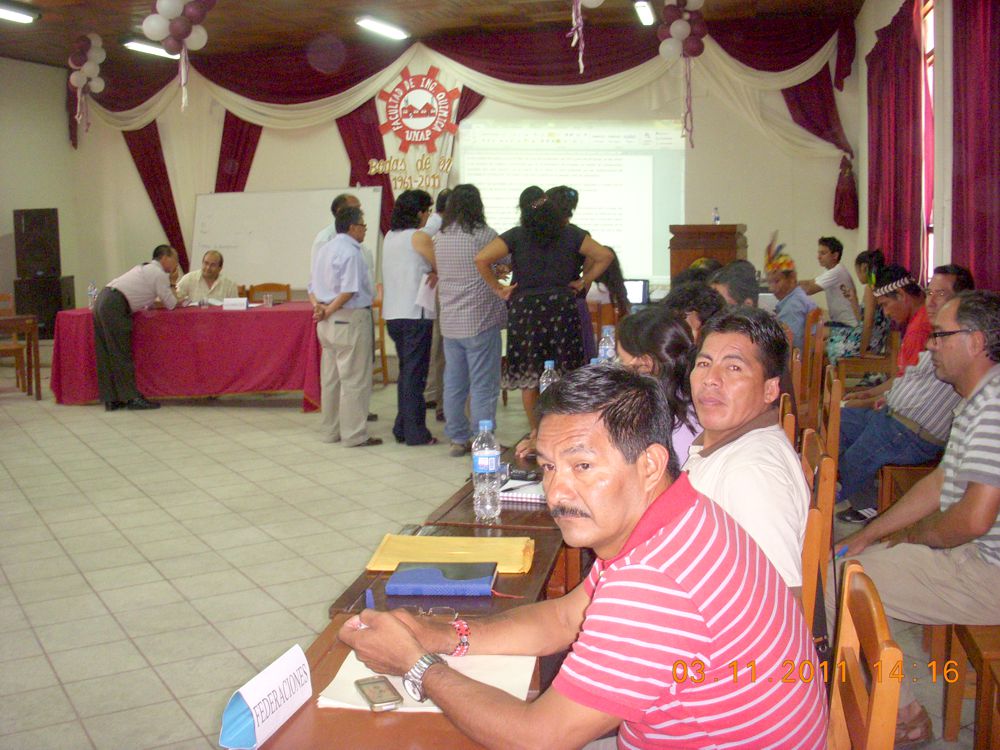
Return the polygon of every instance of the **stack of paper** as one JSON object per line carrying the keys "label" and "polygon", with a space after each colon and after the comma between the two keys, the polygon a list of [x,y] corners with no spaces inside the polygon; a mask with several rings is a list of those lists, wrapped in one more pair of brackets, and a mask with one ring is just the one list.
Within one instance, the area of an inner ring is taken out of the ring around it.
{"label": "stack of paper", "polygon": [[528,537],[466,537],[444,536],[417,536],[386,534],[366,566],[369,572],[393,572],[400,562],[496,562],[498,573],[524,574],[530,572],[534,550],[534,540]]}

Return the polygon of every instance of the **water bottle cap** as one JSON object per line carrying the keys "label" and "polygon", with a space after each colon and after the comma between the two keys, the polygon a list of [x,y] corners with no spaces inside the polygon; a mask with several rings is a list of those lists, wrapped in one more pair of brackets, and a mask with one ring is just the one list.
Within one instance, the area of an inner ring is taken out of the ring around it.
{"label": "water bottle cap", "polygon": [[482,431],[488,431],[493,429],[493,424],[492,420],[480,420],[479,425],[479,429],[482,433]]}
{"label": "water bottle cap", "polygon": [[606,325],[602,327],[602,333],[605,335],[614,334],[614,325]]}
{"label": "water bottle cap", "polygon": [[601,361],[600,358],[595,357],[590,359],[590,364],[593,365],[597,364]]}
{"label": "water bottle cap", "polygon": [[544,368],[547,369],[554,369],[555,365],[555,361],[553,360],[545,360],[544,363]]}

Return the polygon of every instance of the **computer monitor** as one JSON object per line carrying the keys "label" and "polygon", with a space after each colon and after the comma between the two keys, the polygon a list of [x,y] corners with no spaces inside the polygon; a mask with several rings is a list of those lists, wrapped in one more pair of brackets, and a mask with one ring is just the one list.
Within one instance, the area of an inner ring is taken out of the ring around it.
{"label": "computer monitor", "polygon": [[646,279],[626,279],[624,282],[628,300],[631,305],[645,304],[649,304],[649,281]]}

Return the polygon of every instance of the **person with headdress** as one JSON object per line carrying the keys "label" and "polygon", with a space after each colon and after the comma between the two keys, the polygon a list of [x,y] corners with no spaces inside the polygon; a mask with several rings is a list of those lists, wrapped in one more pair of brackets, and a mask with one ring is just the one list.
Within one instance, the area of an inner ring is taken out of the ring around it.
{"label": "person with headdress", "polygon": [[801,350],[803,346],[806,318],[817,306],[798,284],[795,262],[790,256],[782,252],[784,245],[777,245],[773,239],[768,247],[765,268],[769,288],[778,300],[775,310],[776,318],[792,331],[793,346]]}

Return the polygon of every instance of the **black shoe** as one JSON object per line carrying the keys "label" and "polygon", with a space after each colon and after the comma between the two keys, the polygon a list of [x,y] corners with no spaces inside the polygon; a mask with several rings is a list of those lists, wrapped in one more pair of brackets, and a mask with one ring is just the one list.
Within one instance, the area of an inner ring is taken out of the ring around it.
{"label": "black shoe", "polygon": [[378,415],[374,413],[369,413],[367,416],[367,421],[370,422],[374,422],[378,421]]}
{"label": "black shoe", "polygon": [[843,522],[862,525],[866,524],[877,515],[876,509],[867,509],[859,510],[851,507],[837,513],[837,519]]}
{"label": "black shoe", "polygon": [[426,409],[430,410],[432,409],[436,409],[437,405],[437,401],[433,400],[429,400],[425,402],[426,408]]}
{"label": "black shoe", "polygon": [[160,404],[157,402],[149,401],[143,397],[139,397],[126,402],[125,407],[130,410],[147,410],[160,408]]}
{"label": "black shoe", "polygon": [[118,401],[110,401],[105,403],[105,410],[108,412],[115,411],[124,407],[126,403]]}

